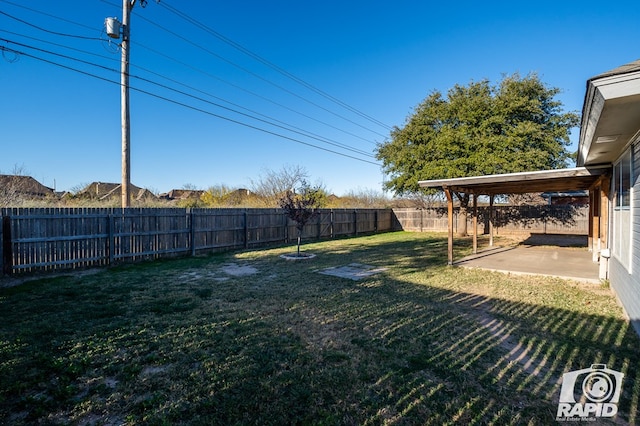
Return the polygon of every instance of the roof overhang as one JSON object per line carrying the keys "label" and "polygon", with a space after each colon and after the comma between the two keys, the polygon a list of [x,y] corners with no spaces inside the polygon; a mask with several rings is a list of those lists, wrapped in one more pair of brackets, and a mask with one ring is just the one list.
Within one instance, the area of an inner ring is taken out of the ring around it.
{"label": "roof overhang", "polygon": [[610,171],[610,166],[595,166],[591,167],[581,167],[566,169],[550,170],[479,176],[458,178],[420,181],[418,183],[422,188],[449,189],[454,191],[482,195],[517,194],[541,192],[587,190],[591,188],[601,176],[606,174]]}
{"label": "roof overhang", "polygon": [[636,140],[640,135],[640,61],[636,61],[595,77],[587,81],[587,89],[583,111],[577,161],[577,166],[586,166],[598,164],[610,164],[617,160],[626,146]]}

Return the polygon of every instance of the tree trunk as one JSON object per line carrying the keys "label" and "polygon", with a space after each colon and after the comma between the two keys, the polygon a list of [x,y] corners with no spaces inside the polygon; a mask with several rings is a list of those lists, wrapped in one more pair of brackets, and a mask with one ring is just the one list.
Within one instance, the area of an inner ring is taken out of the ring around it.
{"label": "tree trunk", "polygon": [[301,230],[298,230],[297,243],[297,256],[300,257],[300,253],[301,237]]}
{"label": "tree trunk", "polygon": [[457,232],[457,236],[464,237],[468,236],[467,218],[468,220],[468,208],[470,199],[470,195],[465,193],[461,193],[455,192],[456,196],[460,203],[459,215],[458,219]]}

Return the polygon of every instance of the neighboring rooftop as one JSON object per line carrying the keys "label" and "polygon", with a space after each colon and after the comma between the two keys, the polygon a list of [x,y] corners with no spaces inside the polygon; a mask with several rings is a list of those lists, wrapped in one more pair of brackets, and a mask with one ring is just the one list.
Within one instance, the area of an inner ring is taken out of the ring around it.
{"label": "neighboring rooftop", "polygon": [[0,175],[0,188],[4,191],[10,190],[14,193],[32,197],[40,198],[54,195],[54,190],[43,185],[32,177],[31,176],[13,175]]}

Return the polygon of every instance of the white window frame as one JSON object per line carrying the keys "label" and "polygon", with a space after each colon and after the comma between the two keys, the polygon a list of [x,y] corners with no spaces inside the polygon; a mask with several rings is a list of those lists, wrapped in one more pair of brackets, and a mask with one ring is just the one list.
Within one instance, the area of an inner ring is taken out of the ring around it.
{"label": "white window frame", "polygon": [[[612,240],[613,244],[611,244],[612,254],[631,275],[632,271],[633,239],[632,240],[633,221],[633,207],[634,201],[633,184],[634,180],[633,157],[633,145],[626,149],[617,161],[613,164],[612,187],[613,200],[612,207]],[[629,173],[625,181],[625,173]]]}

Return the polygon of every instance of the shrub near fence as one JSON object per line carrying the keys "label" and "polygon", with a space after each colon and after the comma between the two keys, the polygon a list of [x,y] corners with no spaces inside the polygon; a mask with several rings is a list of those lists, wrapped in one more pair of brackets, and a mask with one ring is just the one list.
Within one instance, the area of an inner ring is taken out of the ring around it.
{"label": "shrub near fence", "polygon": [[[131,261],[189,254],[193,255],[203,251],[219,251],[254,247],[277,243],[285,243],[296,238],[295,223],[289,221],[280,209],[191,209],[171,208],[127,209],[77,208],[65,209],[41,208],[37,209],[1,209],[0,247],[1,271],[5,274],[71,269],[110,265],[122,261]],[[322,210],[318,218],[307,225],[303,232],[303,239],[322,239],[340,236],[397,230],[392,211],[388,209],[353,210],[352,209]]]}

